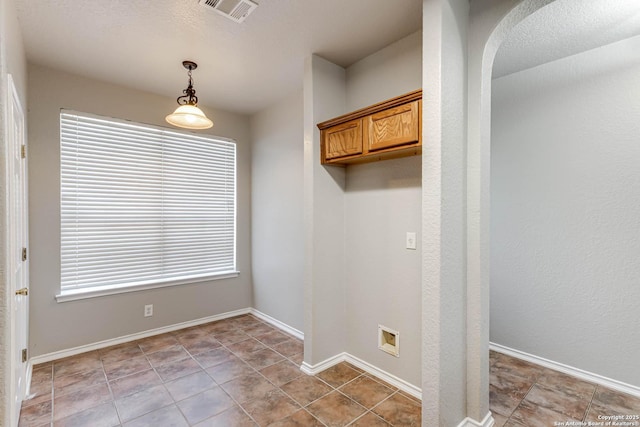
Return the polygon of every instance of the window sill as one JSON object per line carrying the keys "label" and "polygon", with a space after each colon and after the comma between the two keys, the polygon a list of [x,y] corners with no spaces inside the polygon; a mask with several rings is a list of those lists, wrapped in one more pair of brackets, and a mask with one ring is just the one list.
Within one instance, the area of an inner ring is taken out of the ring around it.
{"label": "window sill", "polygon": [[180,280],[175,280],[166,282],[129,286],[124,285],[105,288],[91,288],[73,291],[68,291],[55,295],[55,299],[59,303],[99,297],[153,289],[198,283],[208,281],[219,280],[238,277],[240,273],[239,271],[209,276],[205,276]]}

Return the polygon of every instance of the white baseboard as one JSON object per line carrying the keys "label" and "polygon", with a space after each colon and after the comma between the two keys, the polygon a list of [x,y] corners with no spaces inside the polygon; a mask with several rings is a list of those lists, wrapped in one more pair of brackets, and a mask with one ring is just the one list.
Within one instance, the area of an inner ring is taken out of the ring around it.
{"label": "white baseboard", "polygon": [[250,313],[252,308],[245,308],[237,310],[194,320],[180,323],[136,333],[81,346],[32,357],[29,362],[31,366],[83,353],[149,337],[190,327],[208,323]]}
{"label": "white baseboard", "polygon": [[346,355],[348,354],[343,352],[314,365],[311,365],[303,361],[301,366],[301,370],[308,375],[315,375],[341,362],[346,361]]}
{"label": "white baseboard", "polygon": [[251,308],[250,313],[262,320],[301,340],[304,340],[304,333],[276,319],[255,309],[256,308]]}
{"label": "white baseboard", "polygon": [[480,423],[468,417],[463,420],[457,427],[493,427],[495,423],[491,413],[490,411]]}
{"label": "white baseboard", "polygon": [[380,379],[394,386],[417,399],[422,400],[422,393],[421,389],[373,365],[345,352],[331,357],[315,365],[309,365],[304,361],[300,369],[308,375],[315,375],[341,362],[347,362]]}
{"label": "white baseboard", "polygon": [[640,397],[640,387],[632,385],[577,368],[547,359],[494,343],[490,343],[490,349],[495,351],[501,353],[533,363],[576,377],[585,381],[604,386],[617,391]]}

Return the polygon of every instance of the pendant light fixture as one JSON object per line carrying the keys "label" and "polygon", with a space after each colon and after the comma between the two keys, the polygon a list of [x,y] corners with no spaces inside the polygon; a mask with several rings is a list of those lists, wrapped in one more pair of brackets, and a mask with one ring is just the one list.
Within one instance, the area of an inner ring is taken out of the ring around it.
{"label": "pendant light fixture", "polygon": [[171,124],[178,127],[190,129],[207,129],[213,126],[212,122],[197,106],[198,99],[194,87],[193,89],[192,71],[197,68],[197,63],[190,61],[183,61],[183,65],[188,71],[189,80],[187,88],[183,90],[184,95],[177,98],[177,102],[180,106],[171,114],[166,116],[166,121]]}

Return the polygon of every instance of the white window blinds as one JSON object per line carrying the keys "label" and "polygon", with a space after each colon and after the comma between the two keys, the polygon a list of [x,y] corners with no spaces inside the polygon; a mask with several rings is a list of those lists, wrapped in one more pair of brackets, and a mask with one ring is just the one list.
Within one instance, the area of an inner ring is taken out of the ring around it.
{"label": "white window blinds", "polygon": [[118,120],[64,111],[60,114],[61,137],[61,294],[194,280],[235,272],[236,164],[235,143],[226,140],[170,131]]}

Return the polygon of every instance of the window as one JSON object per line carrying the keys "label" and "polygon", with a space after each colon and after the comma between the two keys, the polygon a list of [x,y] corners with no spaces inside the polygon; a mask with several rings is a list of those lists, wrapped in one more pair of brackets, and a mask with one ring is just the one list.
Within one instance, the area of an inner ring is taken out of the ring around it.
{"label": "window", "polygon": [[59,297],[82,294],[94,294],[184,283],[237,275],[235,262],[236,158],[234,141],[173,131],[155,127],[63,110],[60,116],[61,138],[61,293]]}

